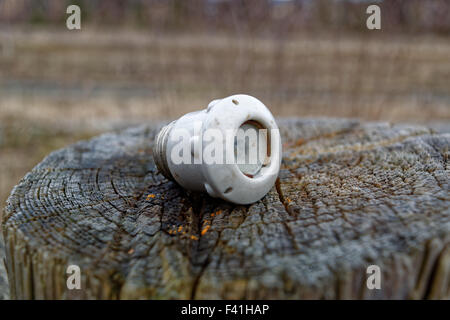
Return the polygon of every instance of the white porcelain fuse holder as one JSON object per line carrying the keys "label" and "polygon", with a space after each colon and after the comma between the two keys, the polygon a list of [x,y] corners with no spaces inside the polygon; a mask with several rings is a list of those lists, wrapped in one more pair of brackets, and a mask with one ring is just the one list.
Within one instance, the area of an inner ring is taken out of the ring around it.
{"label": "white porcelain fuse holder", "polygon": [[187,114],[163,127],[156,137],[153,152],[155,162],[160,172],[167,178],[176,182],[181,186],[189,190],[207,192],[210,196],[220,198],[236,204],[249,204],[257,201],[264,197],[274,184],[278,176],[282,157],[282,147],[279,129],[273,116],[266,106],[259,100],[249,95],[239,94],[222,99],[212,101],[206,109]]}

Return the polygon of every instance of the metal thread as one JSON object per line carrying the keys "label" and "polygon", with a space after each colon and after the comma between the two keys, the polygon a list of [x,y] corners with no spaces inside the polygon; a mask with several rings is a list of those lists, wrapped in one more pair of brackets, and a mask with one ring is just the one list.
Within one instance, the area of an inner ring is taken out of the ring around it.
{"label": "metal thread", "polygon": [[153,148],[153,157],[156,165],[158,169],[166,178],[170,180],[174,180],[168,166],[166,153],[167,149],[167,143],[170,132],[176,121],[174,121],[163,127],[155,138],[155,142]]}

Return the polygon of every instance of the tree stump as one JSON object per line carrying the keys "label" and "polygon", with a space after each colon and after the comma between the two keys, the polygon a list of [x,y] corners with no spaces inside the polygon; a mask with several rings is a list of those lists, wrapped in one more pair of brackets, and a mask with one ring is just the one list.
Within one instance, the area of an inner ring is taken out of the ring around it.
{"label": "tree stump", "polygon": [[[152,157],[152,143],[160,125],[137,127],[117,133],[105,134],[52,153],[23,178],[9,197],[3,220],[3,232],[6,250],[6,262],[12,298],[39,299],[81,298],[96,299],[173,298],[222,299],[299,299],[322,298],[329,299],[450,298],[450,231],[449,156],[450,134],[438,134],[425,127],[382,123],[362,123],[355,120],[312,119],[306,120],[279,120],[284,147],[282,168],[277,183],[262,200],[247,206],[238,206],[200,194],[187,192],[158,173]],[[68,290],[66,268],[73,263],[81,268],[81,290]],[[381,289],[368,289],[367,267],[371,265],[379,265],[381,273]]]}

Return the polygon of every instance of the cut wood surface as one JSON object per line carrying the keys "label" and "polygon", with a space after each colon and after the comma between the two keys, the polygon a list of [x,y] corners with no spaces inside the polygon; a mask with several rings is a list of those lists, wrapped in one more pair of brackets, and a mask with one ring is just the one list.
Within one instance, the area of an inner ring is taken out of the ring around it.
{"label": "cut wood surface", "polygon": [[[9,197],[3,220],[3,231],[11,298],[124,298],[219,298],[233,299],[364,298],[450,298],[450,234],[449,155],[450,135],[415,125],[393,125],[386,123],[362,123],[355,120],[312,119],[306,120],[279,120],[284,148],[282,168],[276,186],[261,200],[249,206],[238,206],[200,194],[188,192],[158,173],[152,158],[153,139],[161,125],[142,126],[84,141],[52,153],[22,179]],[[66,268],[72,264],[80,265],[82,277],[81,290],[68,290]],[[368,265],[379,265],[381,272],[381,289],[369,290],[366,285]]]}

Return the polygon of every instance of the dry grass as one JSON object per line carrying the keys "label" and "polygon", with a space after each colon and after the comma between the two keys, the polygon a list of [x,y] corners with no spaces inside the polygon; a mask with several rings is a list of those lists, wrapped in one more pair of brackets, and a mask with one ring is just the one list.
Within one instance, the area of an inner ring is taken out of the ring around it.
{"label": "dry grass", "polygon": [[102,32],[84,27],[82,32],[43,30],[33,31],[16,29],[0,31],[0,202],[4,202],[14,184],[51,150],[109,129],[157,119],[169,119],[205,106],[212,99],[234,93],[247,93],[257,96],[267,104],[276,116],[313,116],[356,117],[375,120],[424,122],[435,121],[450,122],[450,38],[410,37],[331,35],[298,35],[293,38],[233,37],[228,35],[188,34],[169,35],[127,31]]}

